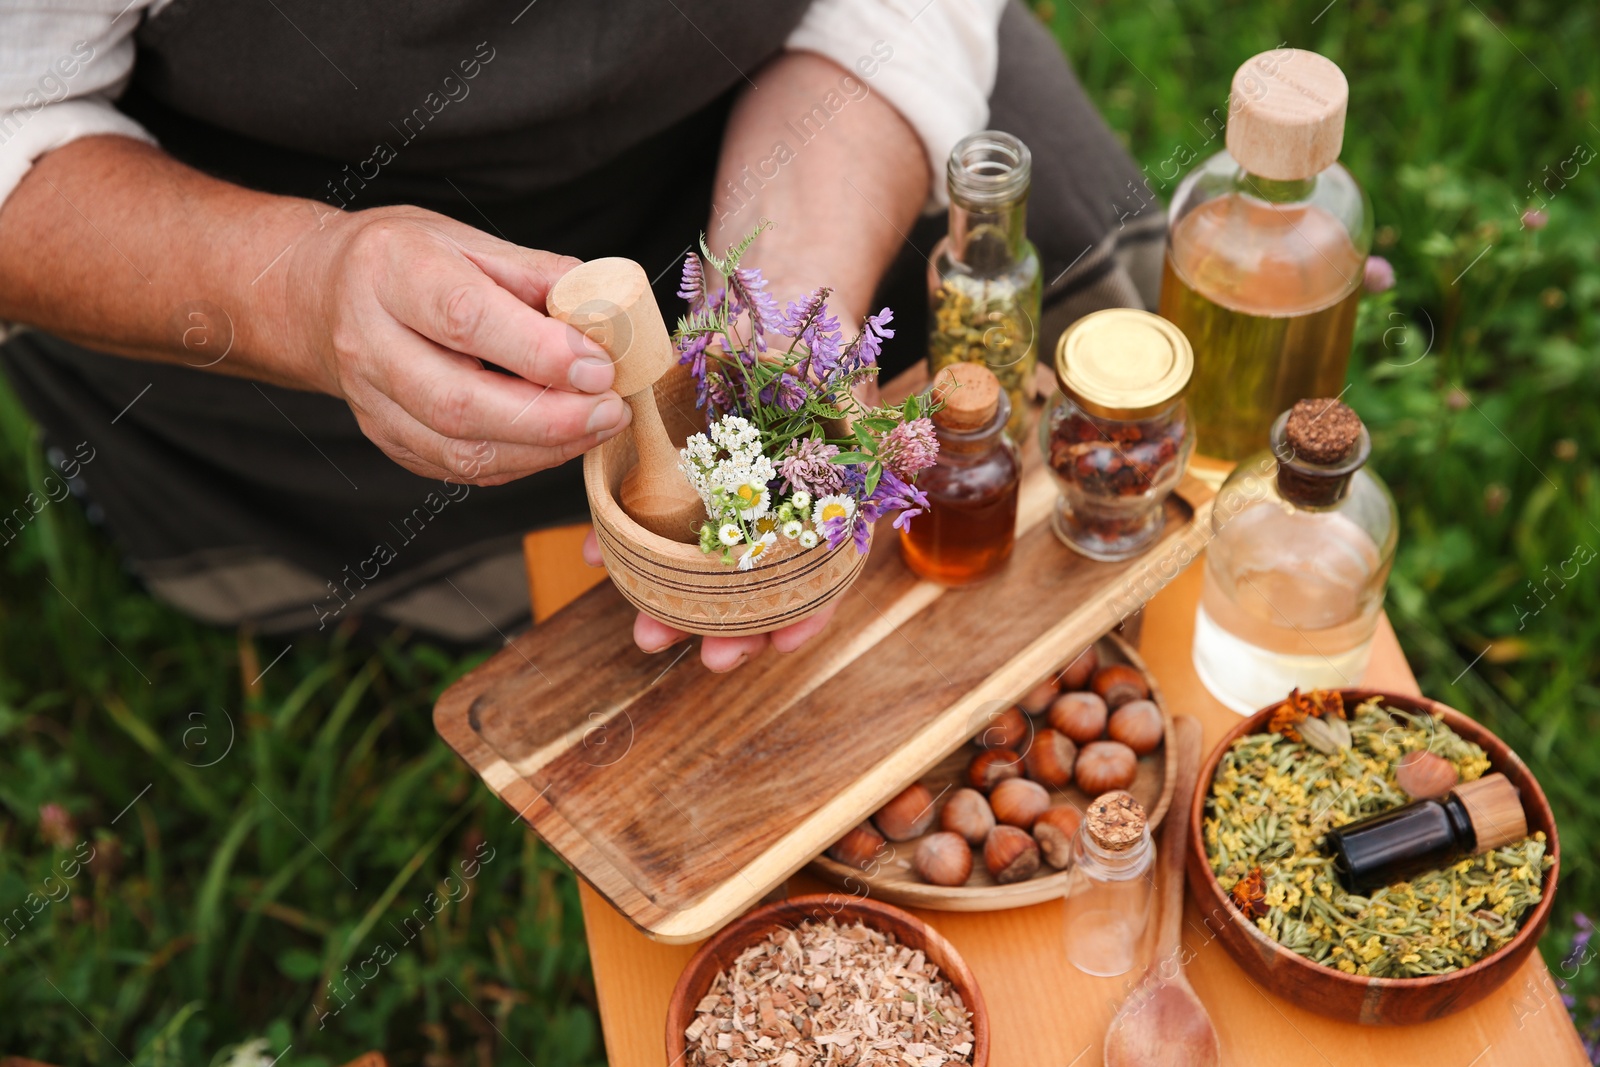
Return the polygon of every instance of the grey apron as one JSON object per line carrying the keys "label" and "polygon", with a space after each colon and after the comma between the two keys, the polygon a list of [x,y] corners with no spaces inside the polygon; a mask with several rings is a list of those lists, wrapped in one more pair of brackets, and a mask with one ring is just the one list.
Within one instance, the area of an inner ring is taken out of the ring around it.
{"label": "grey apron", "polygon": [[[806,7],[804,0],[539,0],[437,0],[424,4],[233,4],[220,0],[178,0],[140,27],[134,82],[118,106],[151,130],[170,154],[206,172],[262,191],[306,197],[353,210],[403,202],[429,208],[523,245],[581,257],[623,254],[644,263],[671,318],[676,263],[707,222],[716,157],[731,98],[780,47]],[[0,349],[8,376],[53,446],[68,453],[85,440],[97,451],[75,480],[151,592],[195,616],[221,625],[249,621],[262,631],[317,630],[356,616],[374,617],[466,643],[494,635],[528,612],[519,546],[522,532],[586,517],[577,461],[497,488],[446,486],[405,472],[365,439],[345,404],[325,396],[98,353],[39,332],[23,332]],[[1034,151],[1035,178],[1029,222],[1047,277],[1045,343],[1078,315],[1102,306],[1154,304],[1163,220],[1159,205],[1129,214],[1138,171],[1095,113],[1046,31],[1016,3],[1005,16],[991,125],[1017,133]],[[885,357],[889,372],[922,356],[923,258],[944,228],[937,217],[920,223],[880,293],[904,326]]]}

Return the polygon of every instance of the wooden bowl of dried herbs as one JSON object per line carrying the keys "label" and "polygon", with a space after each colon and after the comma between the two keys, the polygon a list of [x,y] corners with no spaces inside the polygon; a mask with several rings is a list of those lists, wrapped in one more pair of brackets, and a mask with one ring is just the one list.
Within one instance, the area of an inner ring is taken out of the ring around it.
{"label": "wooden bowl of dried herbs", "polygon": [[921,920],[891,905],[841,894],[814,894],[776,902],[751,910],[705,942],[687,964],[669,1000],[666,1025],[667,1061],[677,1067],[726,1067],[737,1061],[798,1067],[822,1062],[902,1064],[908,1062],[984,1066],[988,1063],[989,1025],[986,1007],[971,971],[947,940]]}
{"label": "wooden bowl of dried herbs", "polygon": [[[1542,790],[1520,758],[1488,729],[1431,699],[1363,689],[1299,693],[1257,713],[1232,730],[1208,757],[1190,807],[1191,841],[1187,870],[1212,934],[1261,984],[1301,1006],[1336,1019],[1370,1025],[1406,1025],[1441,1018],[1475,1003],[1510,978],[1535,948],[1549,916],[1559,873],[1559,846],[1554,818]],[[1442,757],[1465,782],[1498,771],[1519,789],[1529,836],[1519,841],[1360,896],[1345,890],[1319,844],[1327,830],[1412,802],[1394,777],[1402,757],[1419,750]]]}

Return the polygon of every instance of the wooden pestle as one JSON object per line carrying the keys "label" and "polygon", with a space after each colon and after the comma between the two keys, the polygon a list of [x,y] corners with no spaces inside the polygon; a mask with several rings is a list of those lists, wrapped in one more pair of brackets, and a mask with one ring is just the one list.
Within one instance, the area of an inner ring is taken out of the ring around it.
{"label": "wooden pestle", "polygon": [[583,263],[559,279],[547,295],[548,314],[576,328],[611,356],[615,370],[614,390],[630,405],[638,463],[625,476],[619,493],[621,508],[635,521],[654,534],[679,542],[696,543],[699,529],[706,517],[703,503],[680,469],[678,450],[669,439],[655,401],[653,384],[676,363],[676,353],[642,266],[626,258],[604,258]]}

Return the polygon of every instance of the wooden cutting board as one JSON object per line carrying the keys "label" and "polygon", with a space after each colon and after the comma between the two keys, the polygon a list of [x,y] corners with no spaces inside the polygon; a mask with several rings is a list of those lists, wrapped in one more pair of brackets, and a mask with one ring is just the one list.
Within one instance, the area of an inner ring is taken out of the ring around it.
{"label": "wooden cutting board", "polygon": [[499,796],[582,877],[645,933],[668,944],[700,940],[739,914],[985,725],[997,702],[1010,702],[1138,608],[1200,552],[1208,535],[1212,488],[1190,476],[1167,503],[1167,526],[1158,544],[1136,560],[1113,564],[1090,561],[1060,544],[1049,524],[1057,490],[1034,448],[1026,448],[1015,557],[1001,574],[978,586],[951,590],[917,579],[900,561],[895,531],[880,523],[869,562],[825,633],[790,655],[768,652],[728,675],[706,672],[692,643],[651,656],[632,644],[633,610],[609,582],[596,587],[449,688],[435,707],[435,728]]}

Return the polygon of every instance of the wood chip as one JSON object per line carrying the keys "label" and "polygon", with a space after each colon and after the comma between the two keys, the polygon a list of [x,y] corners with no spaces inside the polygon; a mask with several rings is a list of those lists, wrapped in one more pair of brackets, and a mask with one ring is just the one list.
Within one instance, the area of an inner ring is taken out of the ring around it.
{"label": "wood chip", "polygon": [[931,1067],[970,1062],[973,1038],[970,1014],[946,979],[922,952],[901,945],[890,936],[859,923],[842,927],[832,918],[825,923],[807,922],[776,934],[744,951],[730,968],[719,974],[696,1008],[696,1018],[684,1031],[688,1046],[687,1067]]}

